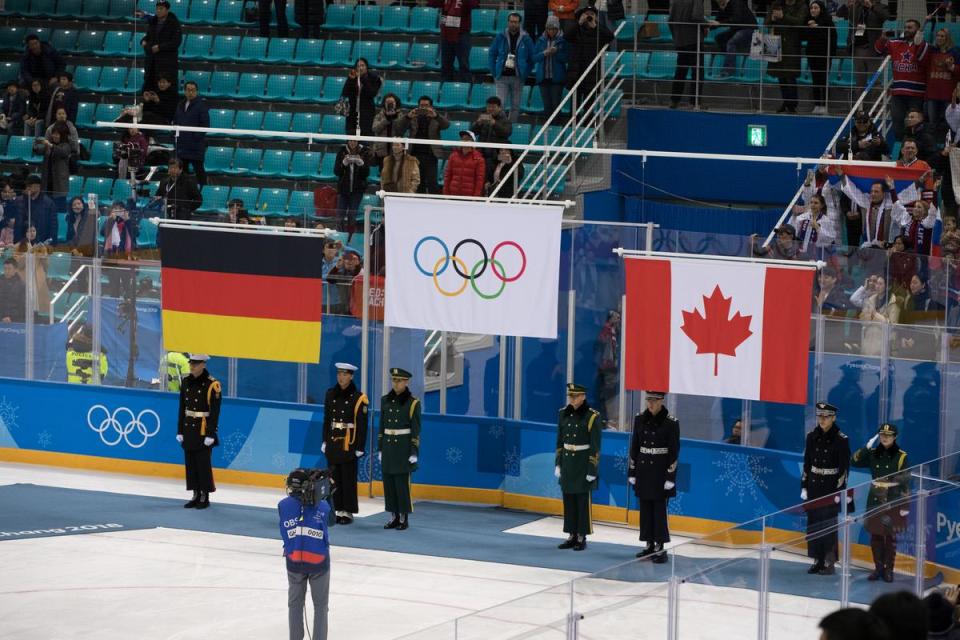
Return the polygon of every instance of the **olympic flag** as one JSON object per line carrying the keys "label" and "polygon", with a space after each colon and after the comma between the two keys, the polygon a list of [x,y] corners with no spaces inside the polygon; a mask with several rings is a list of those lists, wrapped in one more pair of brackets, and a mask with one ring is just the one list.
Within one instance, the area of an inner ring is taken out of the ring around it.
{"label": "olympic flag", "polygon": [[385,203],[386,249],[386,284],[385,321],[388,326],[556,339],[562,205],[522,205],[393,197],[387,196]]}

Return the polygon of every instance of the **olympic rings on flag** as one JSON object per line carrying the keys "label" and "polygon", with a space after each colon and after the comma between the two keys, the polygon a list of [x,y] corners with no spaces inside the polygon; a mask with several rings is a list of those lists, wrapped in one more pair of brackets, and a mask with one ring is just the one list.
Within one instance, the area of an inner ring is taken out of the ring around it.
{"label": "olympic rings on flag", "polygon": [[[457,297],[465,291],[468,284],[481,299],[490,300],[498,298],[503,292],[507,283],[516,281],[525,273],[527,262],[525,251],[516,241],[508,240],[498,243],[489,254],[481,242],[473,238],[466,238],[459,241],[451,252],[448,246],[441,238],[432,235],[421,238],[415,246],[413,253],[414,264],[419,272],[432,279],[435,287],[439,293],[447,297]],[[513,248],[520,254],[521,266],[515,275],[508,276],[502,262],[497,259],[498,252],[507,248]],[[421,249],[429,242],[434,242],[442,249],[443,255],[438,258],[431,269],[424,268],[420,258]],[[447,290],[440,285],[438,278],[452,263],[455,273],[463,279],[462,285],[455,289]],[[482,292],[476,282],[485,272],[489,264],[492,274],[501,284],[494,294]],[[457,255],[460,249],[467,244],[475,245],[483,256],[469,270],[466,263]]]}

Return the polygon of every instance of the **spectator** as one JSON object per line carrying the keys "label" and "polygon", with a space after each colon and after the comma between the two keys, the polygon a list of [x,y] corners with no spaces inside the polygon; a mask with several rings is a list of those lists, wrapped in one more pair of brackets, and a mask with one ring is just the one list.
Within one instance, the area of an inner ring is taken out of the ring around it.
{"label": "spectator", "polygon": [[567,76],[567,86],[571,88],[583,76],[577,91],[576,97],[579,104],[583,103],[599,81],[603,72],[601,65],[595,65],[588,74],[587,69],[602,49],[614,40],[613,34],[605,25],[599,24],[597,10],[588,6],[577,10],[575,14],[576,22],[563,32],[570,48]]}
{"label": "spectator", "polygon": [[15,322],[20,323],[24,322],[26,305],[25,286],[19,275],[17,268],[17,261],[11,257],[3,261],[3,276],[0,280],[0,323],[6,324]]}
{"label": "spectator", "polygon": [[[129,212],[121,202],[115,200],[110,209],[104,226],[103,233],[104,240],[103,253],[104,258],[131,259],[135,245],[135,223],[130,218]],[[113,289],[117,289],[116,282]]]}
{"label": "spectator", "polygon": [[14,238],[7,244],[12,244],[19,240],[21,236],[24,217],[19,205],[17,193],[11,184],[4,180],[0,186],[0,209],[5,220],[14,220],[13,229]]}
{"label": "spectator", "polygon": [[289,37],[289,27],[286,14],[287,0],[258,0],[259,36],[265,38],[270,37],[271,7],[271,3],[275,10],[276,16],[277,32],[279,37],[284,38]]}
{"label": "spectator", "polygon": [[533,54],[534,44],[529,35],[521,29],[521,16],[517,13],[511,13],[508,18],[508,24],[505,30],[495,36],[488,53],[489,69],[495,81],[497,95],[503,105],[510,104],[508,115],[511,123],[517,123],[521,108],[521,95],[525,80],[533,69]]}
{"label": "spectator", "polygon": [[[841,187],[843,192],[851,201],[851,211],[848,215],[848,242],[852,245],[856,243],[863,247],[883,247],[891,233],[892,213],[892,203],[898,197],[894,188],[886,192],[884,182],[873,182],[869,194],[864,194],[844,175],[838,166],[834,170],[841,174]],[[894,181],[888,180],[886,185],[892,185]],[[859,226],[858,232],[853,230]]]}
{"label": "spectator", "polygon": [[957,604],[955,600],[957,595],[956,586],[945,594],[938,590],[934,590],[925,597],[923,602],[927,612],[928,631],[927,640],[960,640],[960,628],[957,624]]}
{"label": "spectator", "polygon": [[238,198],[232,198],[227,203],[227,223],[239,223],[239,220],[244,217],[248,217],[244,201]]}
{"label": "spectator", "polygon": [[567,65],[569,55],[569,46],[559,29],[561,21],[555,16],[551,16],[546,19],[545,32],[540,36],[535,45],[534,56],[536,82],[539,87],[544,107],[544,114],[548,119],[560,105],[566,81]]}
{"label": "spectator", "polygon": [[812,113],[816,115],[825,115],[829,112],[826,99],[827,75],[830,68],[830,61],[837,53],[837,33],[832,17],[823,0],[815,0],[809,4],[809,18],[806,23],[808,28],[804,30],[807,42],[806,49],[806,55],[812,76],[812,90],[814,102]]}
{"label": "spectator", "polygon": [[690,104],[699,105],[703,73],[702,34],[701,25],[705,23],[702,1],[696,0],[670,0],[670,29],[673,36],[674,46],[677,51],[677,61],[672,89],[670,108],[677,108],[685,94],[686,79],[688,72],[692,74],[694,85],[694,91],[690,96]]}
{"label": "spectator", "polygon": [[[322,279],[326,281],[329,272],[338,264],[339,258],[339,248],[335,240],[328,238],[324,245],[322,263],[321,267],[322,271]],[[331,286],[323,286],[323,307],[324,313],[330,313],[331,309],[331,305],[335,303],[334,296],[331,295]]]}
{"label": "spectator", "polygon": [[960,254],[960,229],[958,231],[957,218],[953,216],[947,216],[943,218],[943,230],[940,240],[941,255],[945,258],[950,257],[957,259]]}
{"label": "spectator", "polygon": [[905,21],[903,39],[889,39],[883,34],[875,41],[875,51],[882,56],[890,55],[893,60],[898,62],[893,65],[892,74],[893,80],[890,92],[889,108],[893,132],[896,140],[903,140],[906,114],[911,109],[920,109],[926,90],[926,68],[928,53],[928,46],[924,41],[920,23],[913,19]]}
{"label": "spectator", "polygon": [[899,223],[902,234],[916,253],[928,256],[932,254],[934,229],[939,219],[939,211],[936,206],[923,200],[918,200],[911,205],[909,212],[903,204],[898,201],[893,204],[892,210],[895,220]]}
{"label": "spectator", "polygon": [[735,76],[736,53],[742,55],[748,52],[750,47],[752,34],[756,28],[757,20],[754,14],[750,9],[746,0],[718,0],[720,10],[715,19],[709,22],[711,27],[728,26],[717,34],[715,39],[719,51],[725,52],[723,69],[719,75],[719,80]]}
{"label": "spectator", "polygon": [[[176,139],[176,157],[182,161],[182,167],[185,171],[190,165],[196,176],[196,181],[199,186],[204,186],[206,182],[206,175],[204,167],[205,141],[206,133],[194,132],[180,132]],[[174,117],[173,124],[180,126],[199,127],[209,127],[209,108],[204,98],[198,96],[198,86],[196,82],[188,81],[184,85],[184,98],[177,106]]]}
{"label": "spectator", "polygon": [[367,59],[361,57],[357,59],[355,66],[349,71],[347,80],[342,90],[341,96],[347,98],[349,102],[349,112],[346,119],[346,127],[345,132],[349,135],[362,135],[369,136],[373,134],[372,126],[375,110],[374,99],[379,92],[383,82],[379,75],[369,70]]}
{"label": "spectator", "polygon": [[26,99],[26,113],[24,119],[24,126],[23,135],[37,138],[43,136],[46,128],[45,124],[50,100],[50,94],[41,80],[34,79],[31,83]]}
{"label": "spectator", "polygon": [[[598,12],[599,24],[603,25],[612,32],[615,30],[617,22],[624,19],[626,15],[623,3],[623,0],[587,0],[587,6],[596,8]],[[613,51],[616,47],[616,39],[610,42],[610,50]]]}
{"label": "spectator", "polygon": [[757,244],[757,234],[751,235],[751,241],[753,245],[753,253],[757,256],[767,256],[775,259],[790,260],[795,260],[799,258],[799,243],[796,238],[796,228],[789,224],[783,224],[775,230],[776,239],[772,244],[765,246]]}
{"label": "spectator", "polygon": [[[440,8],[440,26],[441,78],[443,82],[454,81],[470,82],[469,60],[472,43],[471,33],[472,25],[472,10],[479,7],[479,0],[428,0],[428,6]],[[454,60],[457,61],[458,69],[456,75],[454,71]]]}
{"label": "spectator", "polygon": [[393,142],[391,146],[391,154],[385,158],[381,172],[381,186],[384,191],[395,193],[416,193],[420,182],[419,164],[415,156],[408,154],[405,143]]}
{"label": "spectator", "polygon": [[[384,97],[381,104],[381,108],[374,117],[372,127],[373,135],[380,137],[402,137],[407,126],[406,113],[401,109],[399,97],[392,93],[388,93]],[[373,155],[378,166],[382,166],[382,160],[389,154],[388,142],[375,142],[373,146]]]}
{"label": "spectator", "polygon": [[[96,222],[92,214],[81,197],[73,197],[68,204],[66,221],[67,227],[66,241],[72,255],[76,257],[94,257],[96,245]],[[75,268],[70,270],[75,272]]]}
{"label": "spectator", "polygon": [[877,275],[868,277],[865,281],[864,285],[857,289],[851,297],[851,302],[862,309],[858,317],[864,322],[861,332],[861,354],[866,355],[880,355],[883,338],[882,323],[895,324],[899,322],[900,310],[900,299],[888,288],[885,277]]}
{"label": "spectator", "polygon": [[871,120],[869,114],[861,110],[854,116],[854,126],[849,137],[841,140],[837,145],[837,154],[842,157],[852,155],[852,159],[874,161],[881,161],[889,152],[889,147],[884,137]]}
{"label": "spectator", "polygon": [[[506,116],[502,109],[502,100],[496,96],[491,96],[487,99],[485,112],[480,114],[471,126],[471,130],[476,136],[476,141],[483,143],[499,143],[504,144],[509,143],[509,139],[512,134],[512,124]],[[496,154],[496,150],[491,148],[483,148],[483,155],[487,160],[492,161]]]}
{"label": "spectator", "polygon": [[131,173],[135,176],[143,166],[148,152],[148,141],[142,132],[136,127],[123,130],[119,143],[115,144],[114,159],[117,163],[118,179],[127,180],[131,179]]}
{"label": "spectator", "polygon": [[[483,193],[486,175],[486,163],[482,154],[471,146],[461,146],[450,154],[445,167],[444,176],[443,194],[448,195],[480,197]],[[476,142],[476,135],[471,131],[465,130],[460,132],[460,141],[465,142]]]}
{"label": "spectator", "polygon": [[957,84],[959,70],[956,65],[960,52],[955,47],[949,30],[941,28],[936,33],[934,46],[931,50],[927,67],[926,88],[924,104],[926,119],[933,135],[936,140],[943,140],[948,130],[945,118],[945,112]]}
{"label": "spectator", "polygon": [[[169,10],[171,6],[168,0],[159,0],[156,4],[156,14],[148,17],[147,27],[144,36],[140,42],[145,54],[144,64],[145,74],[143,90],[156,90],[158,77],[162,74],[171,79],[178,78],[179,70],[179,63],[178,54],[182,39],[182,31],[181,24],[177,16]],[[149,15],[139,11],[139,15],[144,16]]]}
{"label": "spectator", "polygon": [[334,165],[334,171],[338,180],[338,194],[337,209],[338,213],[337,230],[349,232],[347,243],[351,239],[356,227],[356,219],[361,201],[366,188],[366,184],[370,169],[370,159],[365,147],[355,140],[348,140],[338,153]]}
{"label": "spectator", "polygon": [[931,129],[924,121],[924,116],[922,110],[918,108],[909,110],[905,118],[904,140],[912,138],[916,144],[917,152],[915,155],[928,164],[937,162],[938,150],[937,143],[934,138]]}
{"label": "spectator", "polygon": [[797,230],[800,245],[799,250],[802,256],[808,258],[820,257],[816,249],[824,249],[831,246],[836,242],[838,235],[834,220],[828,215],[826,200],[822,195],[814,194],[809,197],[807,207],[795,206],[793,212],[793,225]]}
{"label": "spectator", "polygon": [[822,619],[819,626],[823,631],[819,640],[896,640],[889,633],[885,624],[873,614],[858,608],[846,608],[833,612]]}
{"label": "spectator", "polygon": [[800,0],[776,0],[772,5],[768,21],[773,26],[772,33],[781,36],[782,61],[769,63],[770,74],[778,79],[782,100],[778,113],[796,113],[798,104],[797,89],[797,82],[800,75],[802,30],[798,27],[808,24],[810,14],[806,4]]}
{"label": "spectator", "polygon": [[359,252],[352,248],[346,248],[334,267],[327,273],[326,280],[333,288],[332,296],[335,301],[332,306],[332,313],[342,315],[350,313],[350,294],[353,281],[362,271],[361,256]]}
{"label": "spectator", "polygon": [[605,321],[600,331],[594,346],[597,366],[597,386],[599,405],[602,411],[607,428],[616,429],[619,425],[619,381],[621,330],[621,313],[615,309],[611,309],[607,312]]}
{"label": "spectator", "polygon": [[[913,245],[904,235],[898,235],[887,246],[887,271],[891,287],[900,292],[904,292],[908,290],[910,280],[917,273],[917,259],[912,250]],[[900,295],[901,303],[905,296]]]}
{"label": "spectator", "polygon": [[43,316],[49,316],[51,298],[47,278],[47,268],[50,251],[48,247],[49,242],[37,242],[37,228],[33,225],[29,225],[26,230],[25,235],[15,247],[14,254],[21,280],[26,284],[28,276],[26,272],[26,254],[31,253],[35,255],[34,264],[35,298],[33,311]]}
{"label": "spectator", "polygon": [[723,441],[728,444],[740,445],[742,436],[742,421],[738,418],[733,424],[731,428],[731,435]]}
{"label": "spectator", "polygon": [[579,6],[579,0],[549,0],[548,5],[549,11],[559,19],[561,33],[565,34],[577,24],[575,13]]}
{"label": "spectator", "polygon": [[841,194],[840,189],[830,182],[831,170],[828,165],[819,165],[813,170],[808,170],[803,184],[801,196],[804,203],[809,203],[814,194],[822,196],[826,204],[826,211],[837,232],[835,241],[840,242],[839,232],[841,216]]}
{"label": "spectator", "polygon": [[518,165],[508,181],[499,191],[493,192],[500,183],[510,172],[517,158],[513,151],[509,149],[498,149],[496,162],[487,163],[487,173],[484,191],[486,195],[503,198],[511,198],[515,197],[524,178],[524,169],[522,164]]}
{"label": "spectator", "polygon": [[38,139],[35,145],[39,145],[41,151],[44,158],[41,171],[43,188],[53,200],[58,211],[65,209],[66,198],[69,188],[71,148],[69,141],[69,130],[63,122],[56,122],[46,137]]}
{"label": "spectator", "polygon": [[73,83],[73,74],[69,72],[65,71],[58,75],[58,84],[53,88],[47,108],[45,120],[50,123],[54,118],[57,109],[62,108],[66,111],[67,120],[75,122],[77,117],[79,105],[79,94]]}
{"label": "spectator", "polygon": [[202,195],[196,183],[187,175],[183,174],[183,162],[178,158],[174,157],[168,161],[168,176],[158,186],[155,196],[155,200],[162,200],[167,219],[190,220],[195,212],[202,204]]}
{"label": "spectator", "polygon": [[846,4],[841,4],[835,13],[836,17],[846,19],[854,28],[847,30],[853,42],[838,43],[853,52],[856,87],[864,87],[879,66],[880,60],[877,56],[875,44],[882,32],[883,23],[888,19],[888,12],[885,0],[846,0]]}
{"label": "spectator", "polygon": [[325,20],[325,0],[294,0],[294,13],[296,23],[301,26],[300,38],[318,39],[322,38],[323,28],[323,24]]}
{"label": "spectator", "polygon": [[[432,99],[427,96],[420,96],[418,103],[418,107],[407,112],[407,137],[416,139],[431,140],[440,140],[441,136],[440,132],[449,127],[449,120],[434,109]],[[418,160],[420,171],[421,180],[418,192],[432,194],[439,193],[437,182],[438,166],[439,159],[444,156],[444,150],[442,146],[438,145],[414,144],[411,154]]]}
{"label": "spectator", "polygon": [[535,43],[545,31],[545,24],[548,17],[548,0],[523,0],[523,21],[522,28],[530,37]]}
{"label": "spectator", "polygon": [[905,591],[893,593],[887,593],[874,600],[868,611],[881,620],[890,631],[891,637],[897,640],[927,640],[927,612],[922,601],[917,596]]}
{"label": "spectator", "polygon": [[0,110],[0,134],[15,135],[23,129],[27,107],[26,100],[19,90],[18,83],[14,80],[9,80],[6,85],[6,92],[3,98],[2,110]]}
{"label": "spectator", "polygon": [[931,324],[938,319],[942,318],[945,305],[932,296],[928,284],[917,273],[910,278],[908,292],[904,302],[901,317],[901,323],[908,324]]}
{"label": "spectator", "polygon": [[850,300],[838,284],[838,277],[837,270],[830,266],[825,266],[819,271],[814,290],[814,312],[827,316],[846,316],[851,306]]}
{"label": "spectator", "polygon": [[16,218],[11,216],[12,217],[0,217],[0,250],[14,246],[14,229],[17,222]]}
{"label": "spectator", "polygon": [[142,124],[168,125],[173,122],[180,99],[178,91],[164,72],[158,75],[155,89],[145,90],[142,95],[143,100],[141,104],[124,109],[117,121],[129,123],[136,119]]}
{"label": "spectator", "polygon": [[917,182],[919,186],[927,190],[934,190],[936,181],[935,180],[930,165],[924,160],[919,157],[919,146],[916,140],[911,137],[905,137],[902,142],[900,159],[897,162],[897,166],[908,167],[912,167],[922,171],[921,179]]}
{"label": "spectator", "polygon": [[41,42],[36,34],[28,34],[25,39],[25,50],[21,58],[19,81],[22,86],[29,86],[35,78],[40,80],[48,85],[53,84],[58,80],[59,74],[65,70],[65,64],[61,55],[53,46],[46,42]]}
{"label": "spectator", "polygon": [[66,109],[62,108],[58,108],[55,112],[55,117],[52,123],[47,128],[44,136],[49,137],[54,128],[58,126],[65,126],[68,131],[68,136],[67,140],[71,147],[72,154],[79,156],[80,152],[80,145],[78,132],[73,122],[67,119]]}
{"label": "spectator", "polygon": [[52,244],[56,242],[58,229],[58,220],[54,203],[41,189],[41,178],[37,175],[30,175],[26,180],[26,185],[22,195],[17,200],[15,205],[24,221],[24,226],[18,225],[18,232],[15,238],[15,242],[20,242],[24,236],[25,226],[33,226],[36,230],[38,243]]}

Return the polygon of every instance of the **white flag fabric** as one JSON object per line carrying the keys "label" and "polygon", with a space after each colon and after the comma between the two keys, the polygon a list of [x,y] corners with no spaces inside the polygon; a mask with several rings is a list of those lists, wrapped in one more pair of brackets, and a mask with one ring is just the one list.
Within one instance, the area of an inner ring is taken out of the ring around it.
{"label": "white flag fabric", "polygon": [[386,274],[385,322],[389,326],[497,335],[507,335],[555,339],[557,334],[558,294],[562,205],[527,205],[394,197],[385,198]]}

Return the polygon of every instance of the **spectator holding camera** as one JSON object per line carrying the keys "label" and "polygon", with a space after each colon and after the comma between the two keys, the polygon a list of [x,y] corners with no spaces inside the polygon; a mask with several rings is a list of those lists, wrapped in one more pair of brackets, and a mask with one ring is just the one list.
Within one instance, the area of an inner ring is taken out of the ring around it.
{"label": "spectator holding camera", "polygon": [[884,155],[889,154],[889,147],[885,138],[871,120],[869,114],[861,110],[854,116],[854,126],[848,138],[841,140],[836,150],[840,156],[852,155],[853,159],[873,161],[881,161]]}
{"label": "spectator holding camera", "polygon": [[114,155],[114,160],[117,164],[118,170],[118,178],[122,180],[131,179],[131,173],[136,174],[143,166],[148,150],[148,142],[144,134],[137,127],[127,129],[123,129],[120,142],[115,144]]}
{"label": "spectator holding camera", "polygon": [[27,106],[25,98],[20,92],[18,84],[15,80],[9,80],[6,85],[6,93],[4,94],[2,108],[0,111],[0,134],[15,135],[23,129],[24,116],[26,115]]}
{"label": "spectator holding camera", "polygon": [[350,302],[352,285],[354,280],[362,271],[362,259],[359,252],[352,248],[347,248],[330,271],[326,275],[325,280],[335,292],[331,294],[333,301],[331,313],[345,315],[350,313]]}
{"label": "spectator holding camera", "polygon": [[[613,33],[604,25],[598,22],[598,12],[595,7],[588,6],[578,9],[575,13],[576,22],[563,33],[570,46],[569,60],[567,74],[567,85],[570,89],[587,70],[602,48],[614,41]],[[578,87],[577,96],[578,103],[582,104],[598,82],[602,75],[602,65],[598,64],[593,67],[589,74],[585,76]],[[702,6],[700,13],[702,22]]]}
{"label": "spectator holding camera", "polygon": [[202,195],[196,183],[188,176],[183,174],[183,162],[178,158],[171,158],[168,163],[168,176],[159,185],[155,195],[155,200],[162,200],[167,219],[188,220],[192,219],[193,214],[202,204]]}
{"label": "spectator holding camera", "polygon": [[167,125],[172,123],[176,114],[178,103],[180,99],[177,88],[165,73],[159,73],[155,88],[143,90],[142,103],[138,105],[124,109],[118,122],[133,122],[135,118],[142,124]]}
{"label": "spectator holding camera", "polygon": [[62,210],[66,203],[66,198],[69,188],[71,148],[69,141],[69,130],[64,123],[60,122],[54,124],[46,137],[37,139],[35,143],[35,151],[41,151],[44,158],[41,171],[42,185],[44,189],[52,198],[58,210]]}
{"label": "spectator holding camera", "polygon": [[[448,119],[434,110],[432,98],[426,96],[421,96],[418,101],[418,106],[407,113],[407,125],[408,137],[425,140],[439,140],[441,136],[440,132],[448,128],[450,124]],[[414,144],[411,153],[417,160],[419,164],[421,181],[418,189],[419,193],[435,194],[439,192],[437,181],[438,165],[439,161],[444,155],[443,147],[439,145]]]}
{"label": "spectator holding camera", "polygon": [[337,222],[337,229],[348,233],[348,243],[355,230],[358,211],[365,189],[370,170],[370,159],[365,147],[355,140],[348,140],[338,153],[334,165],[334,172],[338,179]]}
{"label": "spectator holding camera", "polygon": [[[490,96],[486,102],[486,110],[480,114],[471,126],[471,131],[477,136],[475,141],[483,143],[509,143],[509,139],[512,133],[512,124],[502,109],[502,100],[496,96]],[[496,155],[495,149],[489,148],[484,148],[482,153],[488,161],[493,161]]]}
{"label": "spectator holding camera", "polygon": [[[372,127],[373,135],[380,137],[402,137],[407,125],[406,113],[400,108],[400,98],[393,93],[387,93],[381,103],[381,108],[374,117]],[[383,142],[377,142],[372,145],[374,159],[378,166],[382,166],[382,161],[389,153],[389,143]]]}
{"label": "spectator holding camera", "polygon": [[883,339],[882,323],[896,324],[899,320],[901,302],[888,286],[885,277],[878,275],[873,275],[866,278],[863,285],[856,290],[851,296],[851,301],[853,305],[861,309],[859,317],[865,322],[862,329],[861,344],[861,354],[866,355],[879,355]]}
{"label": "spectator holding camera", "polygon": [[486,195],[504,198],[513,198],[519,190],[519,185],[523,182],[524,174],[523,164],[518,165],[508,181],[498,192],[494,193],[494,189],[499,185],[503,178],[509,174],[515,163],[517,157],[511,149],[498,149],[496,162],[487,163],[487,174],[485,188]]}
{"label": "spectator holding camera", "polygon": [[548,117],[553,114],[560,103],[566,81],[567,65],[569,54],[569,47],[567,42],[560,31],[560,20],[555,16],[551,16],[546,19],[544,32],[536,42],[534,56],[536,81],[539,86],[544,106],[544,114]]}
{"label": "spectator holding camera", "polygon": [[512,124],[518,121],[521,109],[521,94],[526,79],[534,68],[534,44],[530,36],[521,27],[521,17],[519,13],[511,13],[508,18],[508,24],[505,30],[496,36],[488,51],[489,70],[495,81],[497,94],[503,105],[509,104],[509,119]]}
{"label": "spectator holding camera", "polygon": [[384,82],[377,73],[370,71],[368,61],[364,58],[360,57],[349,71],[347,80],[342,90],[341,97],[346,98],[349,103],[345,131],[349,135],[373,135],[373,120],[376,109],[374,100]]}

